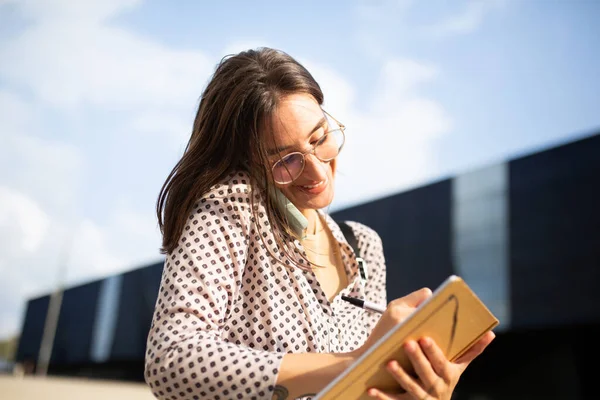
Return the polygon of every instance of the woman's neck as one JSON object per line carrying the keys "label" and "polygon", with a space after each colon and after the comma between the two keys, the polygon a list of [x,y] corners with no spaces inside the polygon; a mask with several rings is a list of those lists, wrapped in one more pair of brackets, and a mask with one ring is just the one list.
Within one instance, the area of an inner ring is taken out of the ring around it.
{"label": "woman's neck", "polygon": [[321,226],[319,214],[316,210],[312,209],[301,210],[301,212],[306,218],[308,222],[307,227],[305,233],[308,235],[315,235],[321,230]]}

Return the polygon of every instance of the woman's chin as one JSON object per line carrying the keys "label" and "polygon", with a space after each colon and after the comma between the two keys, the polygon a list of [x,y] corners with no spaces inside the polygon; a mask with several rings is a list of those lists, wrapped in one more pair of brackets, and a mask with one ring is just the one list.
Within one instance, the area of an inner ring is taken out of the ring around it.
{"label": "woman's chin", "polygon": [[318,194],[314,194],[308,193],[302,190],[297,190],[295,194],[293,203],[301,210],[306,209],[320,209],[328,207],[331,203],[333,198],[333,194],[331,188],[327,189]]}

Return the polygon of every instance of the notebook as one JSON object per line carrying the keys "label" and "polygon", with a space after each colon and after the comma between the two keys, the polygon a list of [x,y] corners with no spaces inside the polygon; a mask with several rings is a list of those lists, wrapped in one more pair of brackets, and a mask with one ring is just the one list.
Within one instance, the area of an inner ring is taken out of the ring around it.
{"label": "notebook", "polygon": [[401,345],[410,339],[417,340],[424,336],[429,336],[434,340],[450,360],[455,360],[463,354],[486,333],[498,325],[499,321],[476,295],[461,277],[452,274],[433,292],[432,296],[420,305],[409,317],[392,329],[332,382],[316,395],[315,400],[363,400],[372,399],[365,394],[368,388],[375,387],[392,393],[401,391],[401,387],[392,377],[384,365],[395,358],[402,367],[413,373],[412,366]]}

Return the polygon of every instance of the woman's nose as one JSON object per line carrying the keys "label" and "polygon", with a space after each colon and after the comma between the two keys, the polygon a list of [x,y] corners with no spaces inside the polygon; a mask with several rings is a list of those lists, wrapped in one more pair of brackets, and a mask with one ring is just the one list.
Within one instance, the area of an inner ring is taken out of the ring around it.
{"label": "woman's nose", "polygon": [[305,154],[305,165],[303,175],[313,180],[318,181],[325,179],[327,177],[326,168],[326,163],[320,160],[312,153]]}

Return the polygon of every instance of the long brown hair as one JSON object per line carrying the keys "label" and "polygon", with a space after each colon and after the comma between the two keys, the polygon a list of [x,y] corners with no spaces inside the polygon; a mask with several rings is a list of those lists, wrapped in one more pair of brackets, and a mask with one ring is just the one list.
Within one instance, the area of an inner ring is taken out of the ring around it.
{"label": "long brown hair", "polygon": [[[272,118],[282,97],[296,93],[310,94],[319,104],[323,105],[323,94],[319,85],[308,71],[296,60],[284,52],[268,48],[259,48],[224,57],[217,67],[210,81],[202,94],[190,139],[182,157],[170,173],[161,189],[156,208],[159,226],[163,236],[161,253],[170,253],[176,248],[188,218],[197,200],[213,186],[229,174],[239,170],[246,170],[251,178],[251,197],[253,203],[255,190],[261,188],[268,194],[261,196],[266,205],[267,217],[275,230],[282,233],[281,237],[276,235],[278,247],[286,250],[285,235],[291,235],[291,230],[285,216],[280,213],[269,193],[275,189],[266,166],[267,158],[265,132],[269,131]],[[252,203],[251,210],[256,209]]]}

